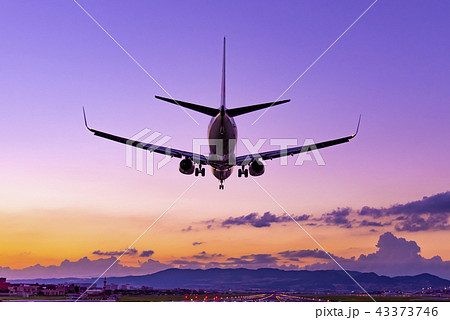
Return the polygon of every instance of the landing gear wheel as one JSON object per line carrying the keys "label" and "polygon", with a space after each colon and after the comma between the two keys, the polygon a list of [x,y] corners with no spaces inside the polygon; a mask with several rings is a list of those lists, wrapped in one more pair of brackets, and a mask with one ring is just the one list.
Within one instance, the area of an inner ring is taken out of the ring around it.
{"label": "landing gear wheel", "polygon": [[219,190],[223,190],[224,189],[223,180],[220,181]]}
{"label": "landing gear wheel", "polygon": [[242,169],[238,169],[238,177],[239,177],[243,176],[247,178],[248,176],[248,169],[244,169],[244,166]]}
{"label": "landing gear wheel", "polygon": [[205,168],[203,168],[200,166],[199,168],[195,168],[195,176],[201,175],[203,178],[205,175]]}

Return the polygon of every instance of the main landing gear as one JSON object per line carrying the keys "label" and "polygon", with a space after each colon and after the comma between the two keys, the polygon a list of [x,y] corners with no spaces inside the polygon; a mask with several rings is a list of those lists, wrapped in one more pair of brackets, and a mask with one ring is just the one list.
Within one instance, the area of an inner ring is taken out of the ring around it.
{"label": "main landing gear", "polygon": [[223,190],[224,189],[223,180],[220,180],[219,190]]}
{"label": "main landing gear", "polygon": [[205,175],[205,168],[202,168],[201,164],[198,168],[195,168],[195,176],[201,175],[203,178]]}
{"label": "main landing gear", "polygon": [[248,169],[245,169],[245,166],[242,166],[242,169],[239,169],[238,172],[238,177],[244,176],[246,179],[248,176]]}

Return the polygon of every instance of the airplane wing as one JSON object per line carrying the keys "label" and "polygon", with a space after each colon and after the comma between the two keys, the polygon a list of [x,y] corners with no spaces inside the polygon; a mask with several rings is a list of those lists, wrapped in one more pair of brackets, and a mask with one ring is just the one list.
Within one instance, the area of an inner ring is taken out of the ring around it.
{"label": "airplane wing", "polygon": [[86,128],[97,136],[135,147],[174,157],[178,158],[187,157],[194,161],[205,165],[208,163],[208,159],[203,155],[197,154],[190,152],[174,149],[169,147],[161,146],[156,145],[125,138],[100,131],[90,128],[87,123],[85,112],[83,107],[83,112],[85,124]]}
{"label": "airplane wing", "polygon": [[259,160],[257,159],[266,160],[272,160],[272,159],[306,152],[314,150],[328,147],[348,142],[356,136],[359,130],[361,116],[360,116],[355,134],[346,137],[333,140],[326,141],[314,144],[295,147],[285,149],[263,152],[256,154],[252,154],[236,157],[236,165],[239,166],[243,165],[247,165],[254,160]]}

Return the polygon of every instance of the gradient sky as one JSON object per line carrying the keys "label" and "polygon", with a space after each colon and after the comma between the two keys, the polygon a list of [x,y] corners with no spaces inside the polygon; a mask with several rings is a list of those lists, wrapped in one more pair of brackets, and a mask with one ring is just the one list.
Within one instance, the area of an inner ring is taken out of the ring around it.
{"label": "gradient sky", "polygon": [[[73,1],[2,1],[0,5],[0,104],[1,108],[0,209],[0,267],[22,268],[35,264],[58,264],[65,259],[99,258],[91,252],[123,250],[163,212],[196,178],[178,173],[178,161],[173,161],[151,176],[125,166],[125,146],[93,136],[83,127],[81,107],[85,105],[90,125],[94,128],[128,137],[146,128],[171,136],[172,147],[190,150],[193,138],[205,138],[209,116],[190,112],[200,125],[196,124],[176,106],[154,99],[154,95],[167,96]],[[293,100],[288,104],[272,108],[254,125],[258,112],[236,118],[240,137],[256,142],[259,138],[296,138],[301,144],[307,137],[319,141],[346,136],[354,132],[359,114],[362,118],[359,136],[350,143],[320,151],[326,166],[308,162],[299,167],[291,159],[288,166],[281,166],[279,159],[269,162],[264,175],[256,179],[291,215],[307,214],[317,218],[338,208],[388,207],[449,191],[450,128],[449,124],[450,42],[449,2],[440,1],[386,1],[380,0],[282,97]],[[227,36],[227,104],[231,107],[274,101],[373,1],[229,1],[225,3],[193,1],[78,1],[82,5],[174,98],[215,107],[219,106],[222,39]],[[204,251],[230,257],[314,248],[318,247],[294,223],[276,224],[266,228],[247,226],[205,229],[204,220],[221,221],[255,212],[282,215],[282,210],[250,179],[238,179],[236,172],[225,182],[225,191],[219,192],[217,181],[208,170],[207,176],[199,180],[186,194],[135,246],[139,250],[153,250],[158,261],[167,262]],[[394,230],[394,224],[375,229],[310,226],[309,232],[330,252],[345,257],[373,252],[381,234],[388,231],[419,243],[423,257],[441,256],[445,261],[450,259],[448,229],[432,229],[415,232]],[[137,258],[125,257],[124,264],[137,265]],[[238,144],[238,154],[246,153],[243,144]],[[264,151],[275,148],[265,143]]]}

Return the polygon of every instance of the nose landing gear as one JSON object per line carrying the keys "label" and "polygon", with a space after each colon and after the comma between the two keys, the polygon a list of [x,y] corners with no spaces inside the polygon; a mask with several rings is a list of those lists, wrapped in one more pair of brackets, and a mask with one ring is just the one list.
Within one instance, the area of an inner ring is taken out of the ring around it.
{"label": "nose landing gear", "polygon": [[224,189],[223,180],[220,180],[219,190],[223,190]]}

